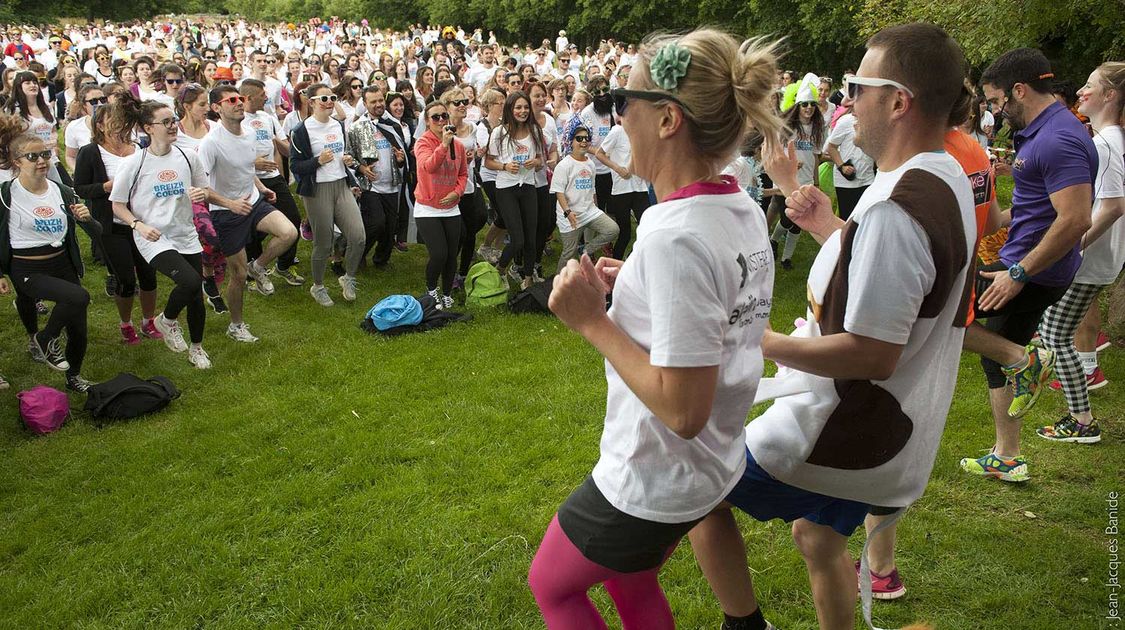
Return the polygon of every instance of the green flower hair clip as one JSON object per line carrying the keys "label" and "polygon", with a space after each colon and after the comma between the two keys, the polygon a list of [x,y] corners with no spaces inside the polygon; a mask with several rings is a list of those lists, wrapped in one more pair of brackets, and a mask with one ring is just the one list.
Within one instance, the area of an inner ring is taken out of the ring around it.
{"label": "green flower hair clip", "polygon": [[650,62],[650,75],[657,86],[665,90],[672,91],[676,89],[681,78],[685,76],[691,60],[691,52],[686,48],[674,43],[669,43],[660,48]]}

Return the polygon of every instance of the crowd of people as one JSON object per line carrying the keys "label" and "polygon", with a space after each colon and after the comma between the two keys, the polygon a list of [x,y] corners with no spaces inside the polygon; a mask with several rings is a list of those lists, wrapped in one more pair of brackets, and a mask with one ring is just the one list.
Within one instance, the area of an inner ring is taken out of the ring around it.
{"label": "crowd of people", "polygon": [[[958,43],[936,26],[908,23],[873,35],[860,66],[839,80],[781,69],[776,43],[707,29],[578,49],[563,33],[536,46],[500,46],[494,36],[451,27],[389,32],[358,23],[269,24],[177,21],[37,28],[7,26],[0,35],[0,272],[0,294],[13,291],[31,358],[65,374],[66,387],[82,393],[92,385],[82,374],[89,305],[78,229],[87,233],[94,259],[107,267],[106,293],[115,302],[123,344],[158,338],[201,370],[212,366],[202,345],[207,309],[227,314],[230,340],[255,343],[243,306],[247,289],[271,296],[275,281],[308,288],[318,306],[333,307],[329,270],[344,301],[358,300],[360,270],[389,274],[392,257],[420,244],[429,256],[421,283],[440,308],[453,308],[473,262],[487,261],[522,290],[545,278],[544,261],[556,242],[560,251],[549,307],[605,356],[608,397],[600,460],[551,521],[530,571],[530,586],[549,628],[605,627],[586,590],[604,582],[626,628],[671,628],[674,620],[656,576],[685,534],[724,612],[724,629],[769,629],[754,594],[732,506],[759,520],[785,519],[807,566],[820,627],[852,628],[857,581],[866,596],[892,600],[906,592],[894,561],[895,531],[903,511],[925,491],[955,387],[962,348],[981,356],[996,438],[987,455],[960,460],[965,472],[1018,483],[1031,479],[1020,449],[1021,419],[1049,386],[1064,391],[1069,412],[1036,434],[1055,442],[1094,443],[1102,438],[1087,392],[1108,382],[1098,366],[1098,293],[1118,280],[1125,256],[1125,62],[1105,62],[1075,91],[1060,87],[1044,54],[1026,47],[998,56],[974,83]],[[791,271],[798,240],[806,232],[820,245],[807,280],[809,314],[789,336],[768,327],[776,267]],[[869,534],[863,557],[853,565],[846,541],[862,523]],[[995,195],[997,174],[1014,178],[1013,205],[1002,209]],[[312,241],[307,280],[301,273],[298,239]],[[161,276],[171,287],[162,310],[156,300]],[[748,424],[752,403],[775,402]],[[766,359],[780,366],[775,378],[762,378]]]}

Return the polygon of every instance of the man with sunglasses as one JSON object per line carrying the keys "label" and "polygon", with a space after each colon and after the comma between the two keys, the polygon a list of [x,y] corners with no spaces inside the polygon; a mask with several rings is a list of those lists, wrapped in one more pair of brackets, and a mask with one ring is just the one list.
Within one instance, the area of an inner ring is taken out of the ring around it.
{"label": "man with sunglasses", "polygon": [[[228,284],[225,297],[232,317],[226,334],[237,341],[248,342],[256,341],[243,320],[243,300],[247,275],[255,281],[257,290],[265,296],[275,292],[266,267],[294,244],[298,232],[283,213],[271,205],[276,199],[276,194],[260,181],[255,172],[257,149],[255,135],[246,132],[242,125],[245,115],[245,98],[232,86],[220,86],[211,90],[209,97],[211,111],[219,116],[220,125],[214,125],[199,145],[199,159],[209,174],[210,188],[214,194],[209,197],[212,221],[228,264]],[[273,237],[256,260],[247,262],[246,249],[257,232]]]}
{"label": "man with sunglasses", "polygon": [[[774,182],[787,196],[789,218],[823,244],[808,278],[810,322],[793,337],[767,331],[761,343],[764,357],[784,366],[775,379],[762,381],[757,402],[775,397],[773,405],[746,426],[747,471],[727,500],[760,521],[776,518],[794,522],[791,532],[808,570],[820,628],[854,628],[857,577],[846,542],[874,505],[884,514],[898,514],[922,494],[931,472],[957,380],[976,233],[973,193],[961,167],[942,147],[952,110],[969,97],[964,88],[967,65],[958,44],[935,25],[916,23],[887,28],[872,36],[852,86],[856,124],[855,144],[874,159],[880,171],[846,223],[834,215],[830,199],[812,184],[797,188],[797,160],[792,142],[784,156],[767,161]],[[693,548],[727,616],[726,629],[764,628],[742,556],[745,552],[732,517],[711,516],[692,533]],[[859,580],[869,611],[870,580]]]}
{"label": "man with sunglasses", "polygon": [[[596,155],[598,149],[616,123],[613,113],[614,103],[609,84],[605,77],[599,76],[590,79],[586,86],[594,101],[575,117],[578,121],[567,124],[580,124],[591,131],[591,143],[588,149],[590,153]],[[612,192],[613,182],[610,168],[600,161],[594,159],[595,175],[596,205],[603,211],[607,210],[608,202]]]}
{"label": "man with sunglasses", "polygon": [[[985,71],[980,81],[986,101],[1015,133],[1013,139],[1016,156],[1011,168],[1015,184],[1012,209],[1003,216],[1009,224],[1008,240],[1000,250],[1000,262],[984,267],[980,272],[982,287],[978,290],[976,315],[987,320],[985,327],[1021,347],[1029,343],[1046,309],[1063,296],[1081,264],[1080,241],[1091,224],[1093,185],[1098,166],[1097,152],[1087,130],[1051,93],[1053,73],[1046,57],[1036,49],[1018,48],[1001,55]],[[1013,482],[1026,482],[1029,478],[1027,464],[1020,451],[1020,420],[1010,415],[1014,394],[1007,386],[1009,375],[1023,367],[1024,359],[1006,366],[982,356],[996,432],[995,447],[985,457],[961,459],[961,467],[967,472]]]}

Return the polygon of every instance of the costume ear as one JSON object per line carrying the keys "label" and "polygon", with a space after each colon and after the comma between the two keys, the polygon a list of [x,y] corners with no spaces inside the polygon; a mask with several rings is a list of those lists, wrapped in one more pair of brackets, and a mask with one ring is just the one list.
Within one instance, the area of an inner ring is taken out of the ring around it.
{"label": "costume ear", "polygon": [[902,451],[913,432],[913,422],[902,410],[899,403],[890,392],[868,381],[836,381],[835,385],[840,401],[826,423],[812,451],[806,461],[811,464],[845,470],[865,470],[875,468],[890,461]]}

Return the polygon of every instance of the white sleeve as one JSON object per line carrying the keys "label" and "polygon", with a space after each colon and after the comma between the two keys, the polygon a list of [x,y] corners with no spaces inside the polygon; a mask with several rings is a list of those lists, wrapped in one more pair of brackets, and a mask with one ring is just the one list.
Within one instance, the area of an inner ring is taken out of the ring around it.
{"label": "white sleeve", "polygon": [[729,316],[719,294],[716,276],[712,270],[718,267],[709,251],[696,235],[676,230],[660,229],[646,235],[641,252],[634,251],[644,283],[645,299],[650,311],[652,340],[650,364],[661,367],[697,367],[719,365],[721,358],[723,339]]}
{"label": "white sleeve", "polygon": [[208,187],[210,184],[208,172],[203,166],[199,157],[194,152],[186,151],[184,153],[187,158],[191,168],[192,180],[192,186],[199,188]]}
{"label": "white sleeve", "polygon": [[138,157],[143,154],[143,151],[139,151],[121,162],[115,175],[109,198],[111,202],[129,203],[129,193],[137,176],[140,163]]}
{"label": "white sleeve", "polygon": [[929,240],[921,226],[911,218],[896,204],[890,201],[884,201],[871,206],[858,223],[848,273],[848,297],[843,328],[851,333],[898,345],[906,345],[924,299],[932,288],[936,273]]}
{"label": "white sleeve", "polygon": [[571,167],[574,162],[569,156],[561,161],[557,166],[554,171],[549,191],[551,194],[558,193],[565,193],[568,186],[572,168]]}
{"label": "white sleeve", "polygon": [[216,151],[214,147],[216,143],[210,138],[210,134],[204,137],[200,143],[197,154],[199,164],[202,166],[203,171],[208,177],[215,165]]}
{"label": "white sleeve", "polygon": [[81,147],[77,145],[77,138],[76,125],[81,124],[85,124],[82,118],[72,121],[68,124],[64,132],[64,146],[68,149],[77,149]]}
{"label": "white sleeve", "polygon": [[1117,198],[1125,196],[1123,177],[1125,177],[1125,157],[1120,152],[1114,151],[1112,146],[1109,142],[1099,141],[1095,143],[1099,160],[1098,177],[1094,184],[1094,190],[1097,199],[1106,199]]}
{"label": "white sleeve", "polygon": [[607,135],[602,141],[598,148],[605,152],[607,155],[611,154],[618,141],[618,139],[621,133],[621,125],[614,125]]}
{"label": "white sleeve", "polygon": [[498,126],[492,130],[489,139],[487,153],[497,161],[501,161],[502,151],[500,136],[501,127]]}
{"label": "white sleeve", "polygon": [[488,149],[490,141],[490,136],[486,127],[482,124],[476,124],[476,139],[478,146],[482,146]]}
{"label": "white sleeve", "polygon": [[851,132],[853,125],[853,119],[849,116],[843,116],[837,122],[836,126],[832,128],[827,138],[824,150],[827,151],[827,144],[832,144],[838,146],[842,144],[847,134]]}

